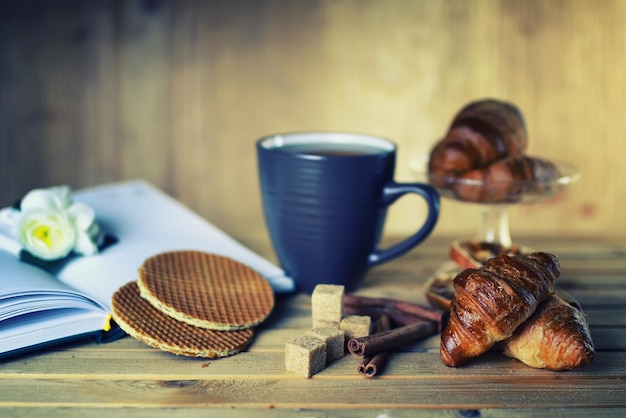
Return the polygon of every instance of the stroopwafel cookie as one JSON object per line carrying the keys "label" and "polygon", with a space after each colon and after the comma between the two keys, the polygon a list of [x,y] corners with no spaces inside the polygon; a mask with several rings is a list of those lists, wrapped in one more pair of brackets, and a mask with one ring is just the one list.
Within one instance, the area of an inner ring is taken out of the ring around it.
{"label": "stroopwafel cookie", "polygon": [[250,328],[262,322],[270,313],[274,305],[274,292],[266,279],[250,267],[228,257],[196,251],[173,251],[159,254],[147,259],[140,267],[137,282],[141,296],[150,302],[155,308],[180,321],[202,328],[225,331]]}
{"label": "stroopwafel cookie", "polygon": [[134,338],[152,347],[175,354],[191,357],[216,358],[225,357],[236,354],[246,348],[252,339],[253,335],[253,329],[230,331],[217,331],[199,328],[178,321],[153,307],[150,303],[141,297],[136,282],[130,282],[116,291],[112,299],[112,318],[125,332]]}

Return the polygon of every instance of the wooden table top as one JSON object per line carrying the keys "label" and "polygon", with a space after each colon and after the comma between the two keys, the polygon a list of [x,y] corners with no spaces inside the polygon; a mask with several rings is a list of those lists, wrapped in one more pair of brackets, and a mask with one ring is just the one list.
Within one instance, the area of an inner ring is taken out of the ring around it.
{"label": "wooden table top", "polygon": [[[251,414],[255,417],[311,416],[392,417],[425,416],[462,416],[466,417],[531,415],[535,416],[560,415],[575,417],[599,414],[604,417],[626,415],[626,245],[618,240],[574,238],[566,239],[538,239],[519,240],[535,249],[556,253],[561,260],[562,272],[556,287],[568,291],[579,300],[589,317],[596,355],[592,365],[578,370],[562,372],[533,369],[498,352],[490,352],[460,368],[448,368],[439,361],[438,335],[406,346],[393,353],[381,375],[374,378],[363,378],[356,373],[360,359],[348,354],[308,380],[288,372],[284,364],[285,342],[311,327],[310,296],[302,295],[280,296],[270,318],[258,329],[253,344],[244,352],[224,359],[201,359],[180,357],[151,348],[129,337],[108,344],[82,343],[0,362],[0,416],[91,417],[109,416],[176,417],[206,416],[210,410],[227,417]],[[450,239],[432,238],[416,250],[371,272],[359,294],[389,297],[425,304],[424,282],[446,260]]]}

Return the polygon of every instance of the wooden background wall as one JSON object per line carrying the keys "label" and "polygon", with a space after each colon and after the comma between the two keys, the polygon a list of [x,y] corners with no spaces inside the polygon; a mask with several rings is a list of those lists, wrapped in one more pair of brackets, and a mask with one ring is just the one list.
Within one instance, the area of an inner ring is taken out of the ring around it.
{"label": "wooden background wall", "polygon": [[[66,183],[76,188],[140,177],[167,191],[238,239],[266,234],[256,176],[255,139],[269,133],[303,130],[357,131],[392,138],[399,146],[397,179],[411,181],[410,163],[426,154],[434,142],[443,135],[453,114],[468,101],[489,96],[514,101],[524,111],[529,130],[531,154],[568,161],[582,168],[583,178],[559,199],[510,210],[512,234],[626,235],[626,150],[626,0],[358,0],[113,1],[0,1],[0,205],[7,205],[31,188]],[[470,236],[477,230],[479,207],[443,200],[441,220],[434,234]],[[422,215],[419,203],[407,197],[393,209],[387,226],[391,234],[413,229]]]}

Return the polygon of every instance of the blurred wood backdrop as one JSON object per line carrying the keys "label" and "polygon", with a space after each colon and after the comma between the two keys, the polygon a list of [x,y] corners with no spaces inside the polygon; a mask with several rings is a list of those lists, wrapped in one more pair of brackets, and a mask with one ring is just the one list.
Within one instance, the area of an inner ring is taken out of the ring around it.
{"label": "blurred wood backdrop", "polygon": [[[513,236],[550,234],[626,236],[626,153],[622,145],[626,136],[626,0],[358,0],[112,1],[0,1],[0,204],[5,207],[31,188],[66,183],[78,188],[139,177],[159,186],[238,239],[266,234],[258,188],[254,143],[258,137],[275,132],[307,130],[357,131],[392,138],[399,146],[397,180],[412,181],[411,162],[422,157],[445,132],[453,114],[468,101],[490,96],[515,102],[525,114],[530,136],[530,154],[572,162],[584,172],[582,179],[556,200],[511,209],[510,216]],[[443,200],[441,219],[434,234],[473,236],[481,214],[477,206]],[[392,234],[412,230],[423,216],[418,199],[407,198],[397,203],[391,212],[387,231]]]}

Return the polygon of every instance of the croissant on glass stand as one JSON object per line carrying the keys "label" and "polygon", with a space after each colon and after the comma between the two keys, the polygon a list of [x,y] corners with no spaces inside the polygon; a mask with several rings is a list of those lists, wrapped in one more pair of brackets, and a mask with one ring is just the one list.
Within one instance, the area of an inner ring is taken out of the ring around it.
{"label": "croissant on glass stand", "polygon": [[550,161],[525,155],[528,144],[525,122],[521,111],[514,104],[492,99],[484,99],[467,104],[454,118],[445,137],[434,146],[431,152],[428,167],[431,182],[438,187],[452,190],[459,200],[477,202],[513,202],[519,200],[523,192],[528,191],[519,183],[555,180],[559,174],[555,165]]}
{"label": "croissant on glass stand", "polygon": [[470,103],[460,110],[454,118],[446,135],[432,150],[429,165],[429,171],[439,176],[448,176],[469,171],[492,164],[496,161],[522,154],[526,150],[528,142],[525,124],[522,114],[515,106],[509,103],[492,99],[486,99]]}
{"label": "croissant on glass stand", "polygon": [[441,336],[440,352],[442,361],[445,365],[453,367],[462,365],[469,359],[485,352],[499,342],[511,337],[516,329],[532,315],[540,304],[552,294],[552,287],[560,272],[560,264],[556,255],[540,252],[536,252],[526,255],[509,256],[502,254],[488,260],[478,269],[465,269],[454,278],[454,296],[450,305],[450,319]]}
{"label": "croissant on glass stand", "polygon": [[[522,193],[529,191],[540,192],[541,185],[558,177],[559,173],[555,165],[550,161],[540,158],[521,155],[515,157],[499,160],[488,166],[472,170],[458,175],[454,187],[454,192],[457,198],[464,201],[483,202],[501,202],[505,201],[512,202],[519,200]],[[484,187],[485,184],[491,184],[491,187]]]}

